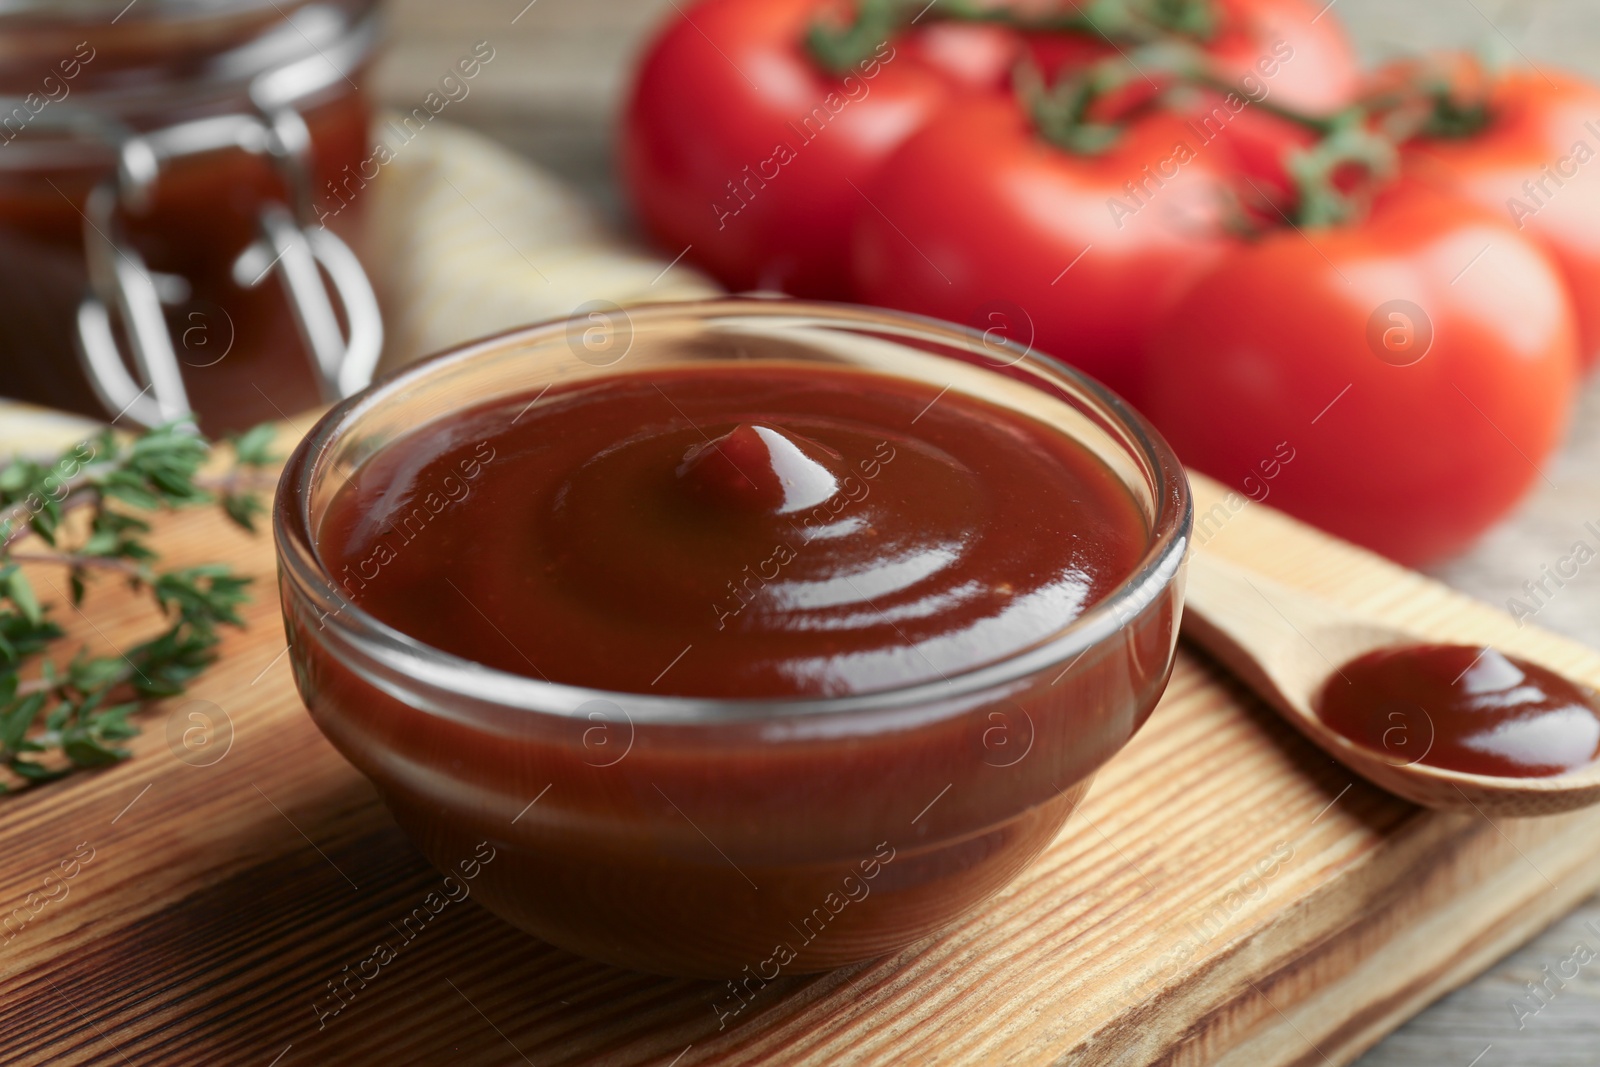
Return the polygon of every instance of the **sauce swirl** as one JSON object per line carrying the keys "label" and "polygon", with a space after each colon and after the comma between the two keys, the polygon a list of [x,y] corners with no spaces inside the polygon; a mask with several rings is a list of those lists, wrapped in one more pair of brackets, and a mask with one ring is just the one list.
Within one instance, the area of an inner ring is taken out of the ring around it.
{"label": "sauce swirl", "polygon": [[1060,630],[1131,574],[1149,541],[1141,511],[1111,469],[1063,431],[957,391],[856,370],[768,362],[643,371],[573,384],[463,412],[379,450],[335,497],[321,526],[318,551],[348,597],[377,618],[434,647],[503,670],[607,690],[715,697],[779,697],[867,692],[946,677],[1014,654]]}

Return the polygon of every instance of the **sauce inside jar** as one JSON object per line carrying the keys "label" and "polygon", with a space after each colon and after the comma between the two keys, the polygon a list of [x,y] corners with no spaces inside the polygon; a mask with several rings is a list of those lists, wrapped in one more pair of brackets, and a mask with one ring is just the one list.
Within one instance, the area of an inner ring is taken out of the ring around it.
{"label": "sauce inside jar", "polygon": [[835,696],[937,680],[1010,656],[1051,636],[1129,577],[1148,544],[1147,522],[1125,487],[1100,459],[1058,429],[954,390],[856,370],[767,363],[718,365],[631,373],[569,385],[471,410],[379,450],[334,498],[320,528],[318,551],[347,596],[373,616],[428,645],[504,671],[608,690],[713,697]]}
{"label": "sauce inside jar", "polygon": [[1486,647],[1458,645],[1415,645],[1371,652],[1344,665],[1329,680],[1318,699],[1317,712],[1324,723],[1364,747],[1392,755],[1399,764],[1420,763],[1474,774],[1513,777],[1554,776],[1589,764],[1600,754],[1600,718],[1593,695],[1552,671]]}

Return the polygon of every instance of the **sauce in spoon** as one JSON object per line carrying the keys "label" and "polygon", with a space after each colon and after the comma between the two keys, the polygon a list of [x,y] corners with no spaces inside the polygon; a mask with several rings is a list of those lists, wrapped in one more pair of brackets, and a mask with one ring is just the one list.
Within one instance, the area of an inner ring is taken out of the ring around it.
{"label": "sauce in spoon", "polygon": [[1482,646],[1419,644],[1377,650],[1346,663],[1328,681],[1316,700],[1316,713],[1326,725],[1363,747],[1388,755],[1396,765],[1423,764],[1474,774],[1524,778],[1560,775],[1591,763],[1600,751],[1600,719],[1593,694],[1548,669]]}

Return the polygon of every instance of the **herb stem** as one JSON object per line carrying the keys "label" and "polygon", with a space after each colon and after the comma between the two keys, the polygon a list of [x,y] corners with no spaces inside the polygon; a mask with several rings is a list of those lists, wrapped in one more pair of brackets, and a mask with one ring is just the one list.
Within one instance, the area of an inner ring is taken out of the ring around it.
{"label": "herb stem", "polygon": [[149,573],[142,567],[124,560],[110,557],[87,555],[75,553],[33,552],[13,552],[7,553],[10,560],[18,562],[31,562],[57,565],[74,569],[99,569],[123,573],[135,578],[146,579]]}
{"label": "herb stem", "polygon": [[[0,510],[0,552],[27,536],[32,530],[30,523],[39,510],[31,505],[27,499]],[[60,495],[58,507],[63,512],[95,502],[99,495],[98,491],[89,486],[86,473],[65,481],[67,491]]]}

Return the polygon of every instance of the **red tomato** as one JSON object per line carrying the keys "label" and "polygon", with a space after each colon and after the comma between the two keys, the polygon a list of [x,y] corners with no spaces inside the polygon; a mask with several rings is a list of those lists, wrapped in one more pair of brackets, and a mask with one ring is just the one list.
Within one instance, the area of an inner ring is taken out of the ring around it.
{"label": "red tomato", "polygon": [[1011,85],[1013,69],[1024,52],[1023,38],[1013,30],[993,24],[952,22],[931,22],[914,30],[895,43],[903,46],[907,54],[921,63],[937,70],[959,87],[984,91],[1006,91]]}
{"label": "red tomato", "polygon": [[688,248],[687,259],[704,267],[732,289],[780,289],[798,295],[837,299],[847,294],[845,272],[849,222],[869,179],[889,152],[933,115],[951,93],[954,80],[888,43],[843,79],[827,75],[804,49],[804,34],[823,6],[818,0],[702,0],[671,19],[643,57],[626,111],[621,151],[623,173],[634,206],[648,230],[669,254]]}
{"label": "red tomato", "polygon": [[1573,295],[1578,319],[1580,351],[1588,367],[1600,356],[1600,161],[1600,90],[1574,77],[1553,72],[1510,71],[1498,79],[1489,94],[1489,124],[1479,133],[1460,139],[1424,139],[1409,146],[1405,157],[1417,173],[1500,214],[1553,255]]}
{"label": "red tomato", "polygon": [[1072,363],[1137,403],[1141,381],[1138,358],[1151,321],[1164,302],[1226,242],[1218,224],[1220,191],[1230,161],[1225,150],[1207,143],[1177,115],[1155,112],[1134,120],[1111,150],[1095,156],[1073,155],[1042,140],[1014,100],[993,98],[959,104],[914,136],[882,167],[857,215],[853,265],[858,297],[867,302],[932,315],[989,329]]}
{"label": "red tomato", "polygon": [[1312,149],[1318,136],[1303,126],[1251,105],[1241,94],[1202,94],[1186,112],[1191,127],[1206,135],[1221,138],[1235,160],[1234,187],[1247,214],[1260,226],[1276,227],[1283,224],[1284,215],[1295,211],[1300,192],[1288,166],[1294,154]]}
{"label": "red tomato", "polygon": [[1279,104],[1313,113],[1331,113],[1347,105],[1358,87],[1360,73],[1354,51],[1346,34],[1324,0],[1221,0],[1222,29],[1206,48],[1216,61],[1219,74],[1259,97],[1262,92]]}
{"label": "red tomato", "polygon": [[[1575,389],[1577,358],[1572,307],[1552,260],[1499,216],[1415,182],[1402,182],[1381,195],[1363,223],[1304,232],[1282,229],[1224,255],[1163,317],[1148,348],[1148,413],[1187,464],[1319,526],[1412,566],[1458,551],[1514,505],[1563,435]],[[1220,517],[1198,515],[1196,537],[1202,544]]]}

